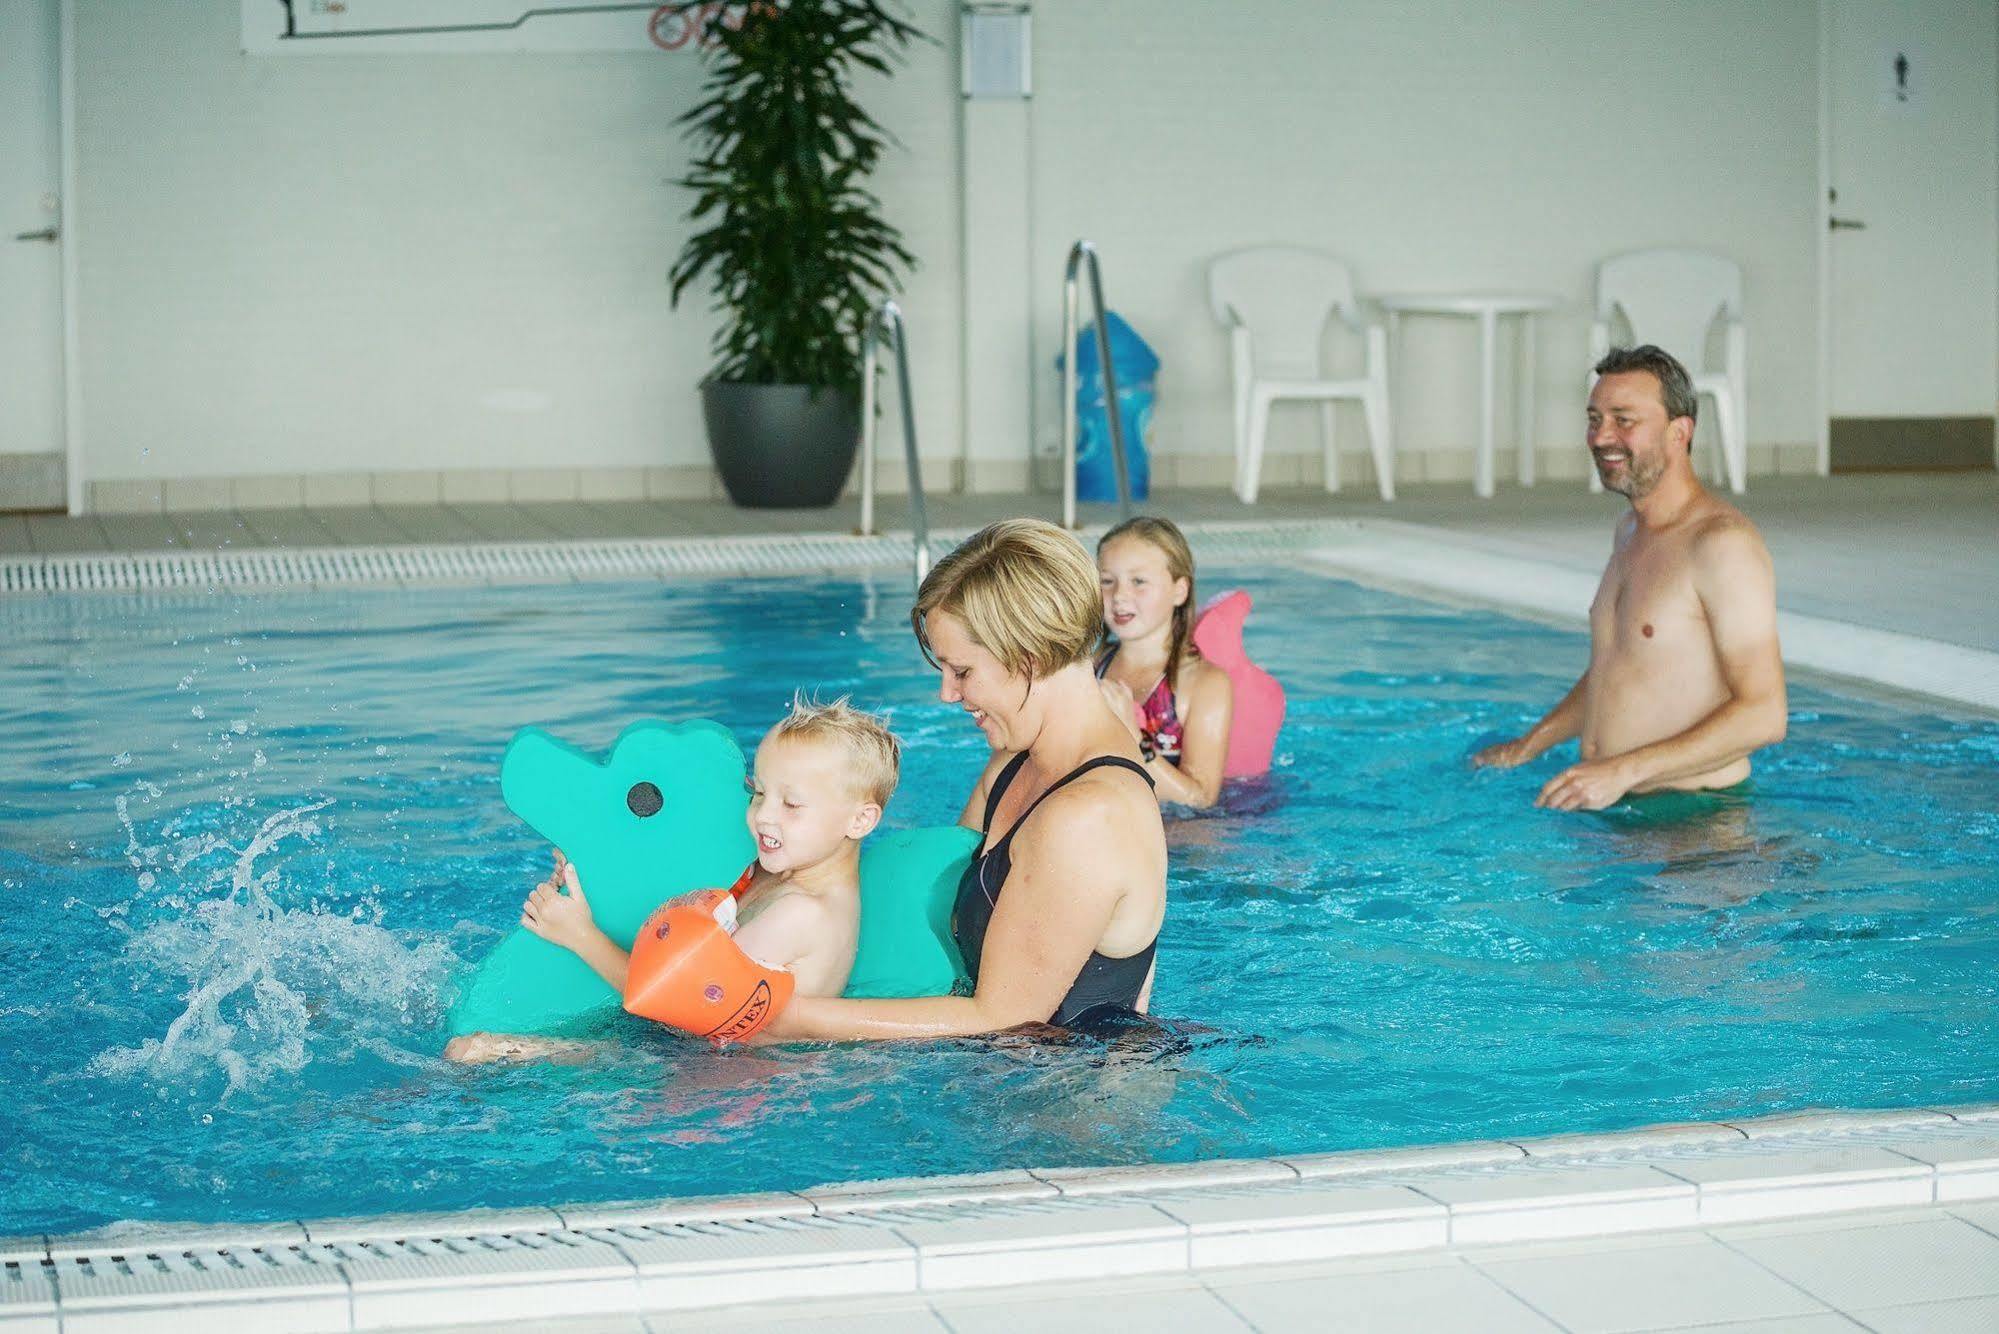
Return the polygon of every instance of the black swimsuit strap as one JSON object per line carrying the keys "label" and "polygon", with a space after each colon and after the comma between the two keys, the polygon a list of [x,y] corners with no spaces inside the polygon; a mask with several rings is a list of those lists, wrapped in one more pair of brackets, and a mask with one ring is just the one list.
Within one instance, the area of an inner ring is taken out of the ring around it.
{"label": "black swimsuit strap", "polygon": [[981,829],[982,834],[989,831],[999,802],[1015,777],[1028,758],[1028,752],[1022,751],[1002,769],[989,792]]}
{"label": "black swimsuit strap", "polygon": [[[988,855],[1010,845],[1011,839],[1042,802],[1058,790],[1095,769],[1106,767],[1123,768],[1136,773],[1150,789],[1156,787],[1153,778],[1139,763],[1120,756],[1101,755],[1086,760],[1047,788],[1020,814],[1001,838],[981,855]],[[1009,784],[1027,757],[1027,752],[1022,752],[1002,773],[989,800],[985,830],[990,835],[991,818],[999,796]]]}

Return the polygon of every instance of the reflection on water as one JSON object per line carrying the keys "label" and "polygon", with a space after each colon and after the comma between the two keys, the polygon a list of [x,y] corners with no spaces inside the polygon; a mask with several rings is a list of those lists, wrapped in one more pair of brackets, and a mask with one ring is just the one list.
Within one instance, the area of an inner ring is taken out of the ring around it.
{"label": "reflection on water", "polygon": [[1465,767],[1480,739],[1517,732],[1573,679],[1579,637],[1282,573],[1243,577],[1258,599],[1249,639],[1293,699],[1276,770],[1203,813],[1175,812],[1154,1021],[1093,1035],[716,1053],[615,1015],[567,1062],[465,1071],[437,1063],[443,1016],[466,971],[508,927],[547,854],[498,801],[497,760],[512,730],[530,722],[599,749],[636,716],[715,716],[749,748],[800,687],[890,709],[907,757],[891,825],[951,822],[984,757],[982,741],[935,693],[907,634],[905,582],[600,585],[286,596],[23,599],[0,603],[0,863],[0,1080],[10,1092],[19,1152],[0,1156],[0,1233],[69,1229],[117,1218],[245,1218],[723,1193],[935,1172],[1314,1151],[1753,1113],[1816,1103],[1888,1105],[1998,1098],[1998,725],[1925,717],[1799,688],[1790,740],[1759,764],[1754,795],[1568,817],[1530,808],[1560,754],[1508,775]]}

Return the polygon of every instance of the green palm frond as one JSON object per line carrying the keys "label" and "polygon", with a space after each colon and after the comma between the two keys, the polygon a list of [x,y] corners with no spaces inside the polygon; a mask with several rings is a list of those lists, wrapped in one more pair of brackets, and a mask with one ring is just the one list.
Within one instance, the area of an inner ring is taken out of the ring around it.
{"label": "green palm frond", "polygon": [[[687,217],[702,227],[686,240],[668,275],[673,305],[704,278],[723,320],[713,342],[713,379],[758,383],[802,383],[858,392],[860,340],[869,312],[899,290],[899,277],[916,265],[898,230],[882,219],[880,202],[865,183],[893,139],[852,97],[851,84],[858,70],[889,74],[912,42],[929,39],[881,0],[755,0],[709,16],[709,67],[701,100],[680,118],[694,142],[694,156],[679,184],[694,194]],[[690,0],[680,10],[695,18],[703,6]]]}

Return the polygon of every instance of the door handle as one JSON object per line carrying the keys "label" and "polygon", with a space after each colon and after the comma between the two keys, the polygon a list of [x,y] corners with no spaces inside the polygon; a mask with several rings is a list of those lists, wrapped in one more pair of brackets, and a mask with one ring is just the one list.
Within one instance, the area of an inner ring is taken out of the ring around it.
{"label": "door handle", "polygon": [[1828,216],[1828,230],[1864,230],[1867,225],[1865,221]]}
{"label": "door handle", "polygon": [[39,241],[54,243],[58,238],[60,230],[54,226],[40,230],[15,234],[14,239],[18,241]]}

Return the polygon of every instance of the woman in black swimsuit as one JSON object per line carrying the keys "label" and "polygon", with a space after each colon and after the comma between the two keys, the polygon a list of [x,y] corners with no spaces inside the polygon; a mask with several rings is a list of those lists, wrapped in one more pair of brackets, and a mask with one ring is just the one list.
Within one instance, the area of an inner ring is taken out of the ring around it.
{"label": "woman in black swimsuit", "polygon": [[769,1040],[955,1036],[996,1032],[1031,1023],[1074,1025],[1111,1011],[1146,1009],[1165,898],[1166,849],[1160,812],[1132,733],[1110,710],[1095,678],[1092,657],[1102,634],[1102,606],[1095,564],[1073,536],[1044,521],[1010,519],[982,530],[941,561],[924,580],[911,615],[920,646],[942,675],[940,698],[965,708],[993,748],[993,756],[965,807],[962,822],[986,836],[958,889],[954,930],[976,989],[972,995],[888,1001],[798,997],[764,1032]]}

